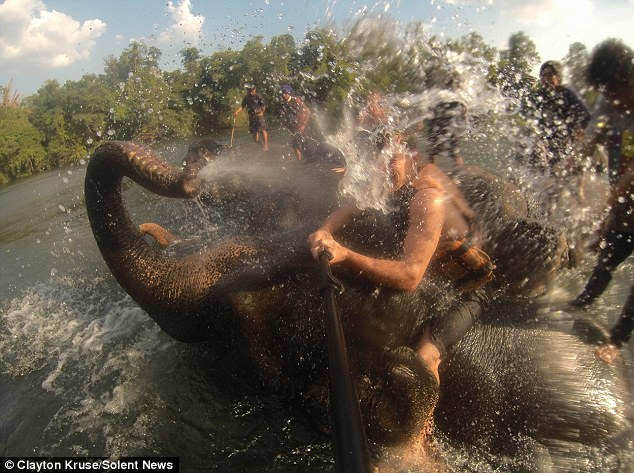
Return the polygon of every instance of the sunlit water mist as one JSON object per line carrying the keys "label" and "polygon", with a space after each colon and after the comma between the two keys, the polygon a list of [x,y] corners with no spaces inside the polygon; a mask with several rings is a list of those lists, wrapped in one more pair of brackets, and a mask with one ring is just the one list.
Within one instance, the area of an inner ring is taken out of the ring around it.
{"label": "sunlit water mist", "polygon": [[[467,115],[465,124],[453,124],[463,128],[455,131],[473,144],[484,143],[487,152],[503,161],[494,165],[507,173],[507,156],[513,153],[508,138],[518,134],[506,117],[518,110],[518,104],[500,94],[488,81],[489,63],[482,58],[467,52],[458,53],[442,48],[433,48],[421,26],[403,29],[398,22],[380,16],[372,18],[362,15],[352,20],[345,42],[361,71],[359,80],[343,105],[344,124],[335,135],[328,137],[329,141],[343,151],[348,169],[342,185],[343,194],[356,202],[359,207],[388,211],[389,177],[386,170],[389,157],[395,152],[412,152],[403,144],[392,139],[380,153],[376,143],[403,133],[416,140],[415,148],[423,151],[419,161],[425,162],[425,140],[421,132],[434,116],[434,109],[443,103],[458,102],[466,107]],[[363,79],[386,67],[397,72],[394,77],[406,79],[409,92],[388,91],[378,96],[372,95],[377,92]],[[385,115],[368,123],[362,123],[364,110],[373,99],[377,101],[374,105],[383,109]],[[442,161],[437,164],[444,166],[448,164]],[[437,65],[429,69],[429,64]]]}
{"label": "sunlit water mist", "polygon": [[[383,58],[394,60],[409,74],[419,74],[409,78],[415,91],[406,93],[386,93],[377,97],[362,80],[350,93],[344,107],[345,124],[329,140],[341,149],[346,157],[347,173],[342,183],[342,194],[362,208],[374,208],[387,212],[389,208],[390,179],[387,170],[389,158],[395,153],[412,152],[412,140],[416,151],[420,151],[419,163],[427,162],[428,146],[425,133],[439,105],[455,102],[465,105],[466,115],[464,122],[452,123],[453,131],[459,137],[467,163],[485,160],[487,167],[519,184],[551,220],[562,222],[574,248],[587,243],[604,215],[603,203],[607,195],[605,178],[588,172],[583,176],[568,176],[557,178],[536,172],[525,165],[530,149],[526,143],[527,136],[515,119],[520,106],[518,99],[502,95],[488,80],[489,62],[467,51],[459,53],[443,48],[433,49],[429,44],[420,42],[421,31],[401,29],[397,23],[384,19],[362,17],[355,21],[346,39],[366,76],[382,65]],[[365,110],[374,100],[385,114],[368,125],[362,122]],[[383,150],[377,151],[377,143],[400,134],[411,139],[408,147],[392,138]],[[438,158],[436,163],[447,170],[451,170],[451,160]],[[438,66],[423,72],[422,58]]]}

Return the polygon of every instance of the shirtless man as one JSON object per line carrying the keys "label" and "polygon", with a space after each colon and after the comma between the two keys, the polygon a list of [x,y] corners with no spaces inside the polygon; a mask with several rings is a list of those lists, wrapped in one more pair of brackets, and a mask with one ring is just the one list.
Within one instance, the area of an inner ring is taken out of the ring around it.
{"label": "shirtless man", "polygon": [[[438,367],[447,349],[467,332],[479,314],[486,298],[479,287],[491,279],[493,266],[485,253],[465,243],[472,238],[470,222],[474,214],[456,184],[434,164],[428,163],[418,169],[410,154],[397,153],[392,156],[387,169],[391,182],[391,192],[397,208],[392,214],[394,226],[402,241],[402,251],[400,257],[394,260],[373,258],[354,251],[338,242],[333,235],[362,211],[355,207],[346,207],[338,209],[325,220],[319,229],[309,236],[310,251],[316,260],[323,249],[328,250],[332,256],[330,264],[343,267],[356,272],[377,284],[401,291],[416,291],[430,265],[446,260],[475,257],[478,262],[472,274],[456,274],[450,278],[462,292],[459,300],[446,315],[435,318],[425,330],[417,346],[417,351],[440,383]],[[467,266],[471,266],[472,261],[466,261]]]}
{"label": "shirtless man", "polygon": [[307,129],[311,114],[310,110],[300,98],[296,96],[292,87],[288,85],[284,84],[281,88],[282,103],[280,111],[280,120],[284,125],[293,135],[292,147],[298,161],[302,161],[304,149],[308,140]]}

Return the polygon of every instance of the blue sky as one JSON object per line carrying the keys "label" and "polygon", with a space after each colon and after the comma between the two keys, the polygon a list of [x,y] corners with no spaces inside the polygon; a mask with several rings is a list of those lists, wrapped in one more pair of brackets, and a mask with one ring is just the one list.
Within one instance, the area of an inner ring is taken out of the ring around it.
{"label": "blue sky", "polygon": [[194,45],[207,54],[223,48],[240,49],[248,38],[261,34],[267,41],[271,36],[291,32],[299,42],[309,28],[331,22],[343,28],[365,14],[388,16],[401,22],[421,21],[432,33],[455,37],[474,31],[479,33],[493,46],[504,48],[511,33],[523,31],[534,40],[543,59],[562,59],[572,42],[580,41],[590,49],[606,37],[619,37],[634,48],[634,29],[631,25],[634,11],[634,0],[393,0],[368,1],[346,0],[0,0],[0,84],[6,86],[12,78],[14,90],[24,96],[34,93],[48,79],[57,79],[60,83],[81,78],[84,73],[102,73],[104,57],[111,55],[118,56],[131,40],[144,40],[147,44],[159,47],[163,52],[162,66],[167,70],[180,67],[179,50]]}

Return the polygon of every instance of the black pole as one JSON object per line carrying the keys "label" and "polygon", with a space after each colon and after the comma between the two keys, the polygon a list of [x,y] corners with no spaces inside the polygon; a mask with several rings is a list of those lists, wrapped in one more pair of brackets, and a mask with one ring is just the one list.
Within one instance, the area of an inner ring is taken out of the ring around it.
{"label": "black pole", "polygon": [[329,262],[332,256],[327,250],[322,250],[319,254],[319,261],[322,278],[322,294],[324,298],[326,331],[329,365],[330,401],[333,428],[335,436],[334,440],[335,456],[335,470],[340,473],[363,473],[371,471],[368,445],[360,410],[359,403],[349,366],[345,338],[337,308],[335,294],[336,288],[341,294],[342,286],[332,275]]}

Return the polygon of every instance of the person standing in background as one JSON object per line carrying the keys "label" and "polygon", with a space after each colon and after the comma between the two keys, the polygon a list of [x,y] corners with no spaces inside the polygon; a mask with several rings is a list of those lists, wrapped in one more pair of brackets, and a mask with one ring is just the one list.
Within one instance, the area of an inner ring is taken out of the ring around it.
{"label": "person standing in background", "polygon": [[268,144],[268,135],[264,115],[266,108],[266,104],[264,100],[257,92],[256,87],[249,87],[248,93],[243,99],[241,105],[234,113],[234,120],[240,112],[242,112],[246,107],[249,120],[249,131],[253,136],[255,142],[259,144],[259,135],[262,134],[263,150],[266,151],[269,149]]}
{"label": "person standing in background", "polygon": [[280,112],[280,119],[282,123],[293,135],[292,147],[298,161],[302,161],[303,153],[307,140],[307,128],[311,114],[310,110],[300,98],[295,95],[293,88],[289,85],[285,84],[281,86],[282,106]]}
{"label": "person standing in background", "polygon": [[566,162],[562,174],[578,175],[580,171],[575,154],[574,145],[583,135],[584,130],[590,122],[591,115],[583,100],[569,87],[562,84],[562,65],[556,61],[546,61],[540,67],[540,78],[541,86],[535,96],[532,111],[537,128],[538,156],[533,156],[533,163],[546,168],[551,173],[555,173],[553,168],[561,161]]}

